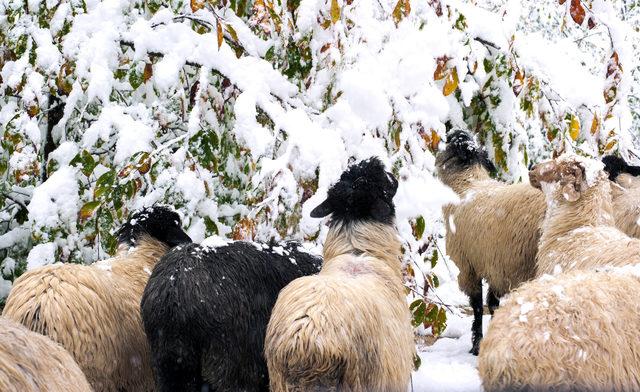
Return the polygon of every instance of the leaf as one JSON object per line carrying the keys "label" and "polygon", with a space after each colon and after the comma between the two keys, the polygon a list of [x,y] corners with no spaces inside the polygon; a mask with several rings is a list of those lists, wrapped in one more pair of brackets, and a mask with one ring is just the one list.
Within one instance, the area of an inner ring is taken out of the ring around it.
{"label": "leaf", "polygon": [[403,10],[404,0],[398,0],[398,1],[392,12],[392,16],[394,20],[394,21],[397,25],[402,19],[403,15]]}
{"label": "leaf", "polygon": [[597,115],[594,115],[594,118],[593,118],[590,131],[592,135],[595,135],[600,127],[600,122]]}
{"label": "leaf", "polygon": [[231,25],[227,24],[225,24],[225,28],[229,33],[229,34],[233,40],[239,43],[239,39],[236,31]]}
{"label": "leaf", "polygon": [[205,1],[203,0],[190,0],[190,4],[192,12],[195,12],[205,7]]}
{"label": "leaf", "polygon": [[448,59],[444,56],[437,59],[437,65],[433,75],[435,81],[445,78],[446,74],[446,63]]}
{"label": "leaf", "polygon": [[412,318],[412,324],[415,328],[416,327],[423,323],[424,321],[426,310],[427,308],[425,303],[423,300],[419,300],[420,302],[412,310],[413,317]]}
{"label": "leaf", "polygon": [[40,109],[38,105],[36,104],[32,104],[34,105],[30,105],[27,109],[27,114],[32,118],[36,116],[40,113]]}
{"label": "leaf", "polygon": [[423,217],[419,216],[416,221],[414,233],[415,238],[418,239],[422,238],[425,228],[425,221]]}
{"label": "leaf", "polygon": [[219,20],[218,19],[216,26],[217,34],[217,38],[218,48],[219,50],[224,40],[222,25],[221,21]]}
{"label": "leaf", "polygon": [[575,23],[579,24],[577,25],[582,25],[583,22],[585,17],[585,11],[582,5],[580,0],[571,0],[570,10],[570,14]]}
{"label": "leaf", "polygon": [[143,152],[140,157],[138,161],[137,170],[138,170],[140,174],[145,174],[150,170],[151,164],[151,160],[148,152]]}
{"label": "leaf", "polygon": [[431,143],[430,147],[432,151],[437,151],[441,139],[440,137],[435,130],[431,130]]}
{"label": "leaf", "polygon": [[562,5],[567,1],[565,0],[559,0],[559,4]]}
{"label": "leaf", "polygon": [[414,366],[414,370],[416,371],[420,368],[421,364],[421,357],[416,353],[414,353],[414,361],[413,359]]}
{"label": "leaf", "polygon": [[605,149],[604,147],[605,152],[609,152],[614,148],[617,143],[617,141],[618,140],[614,139],[610,141],[609,141],[605,147]]}
{"label": "leaf", "polygon": [[434,249],[432,255],[430,262],[431,260],[431,268],[433,268],[436,266],[438,259],[438,254],[437,249]]}
{"label": "leaf", "polygon": [[80,160],[82,164],[82,168],[81,170],[84,175],[88,177],[89,177],[97,165],[93,157],[87,150],[83,150],[80,155]]}
{"label": "leaf", "polygon": [[145,82],[145,83],[152,77],[153,73],[153,67],[151,63],[146,63],[144,68],[143,75],[143,82]]}
{"label": "leaf", "polygon": [[332,0],[331,3],[330,14],[332,23],[334,24],[339,20],[341,15],[341,11],[337,0]]}
{"label": "leaf", "polygon": [[86,203],[82,206],[79,212],[80,217],[80,221],[85,221],[91,217],[94,213],[96,209],[101,205],[100,201],[95,200]]}
{"label": "leaf", "polygon": [[98,198],[104,194],[110,189],[113,184],[115,180],[116,174],[114,170],[109,170],[100,176],[96,182],[94,190],[94,198]]}
{"label": "leaf", "polygon": [[458,86],[459,81],[456,67],[454,67],[449,74],[448,74],[443,87],[443,95],[446,96],[450,95],[451,93],[455,91]]}
{"label": "leaf", "polygon": [[569,126],[569,134],[572,140],[576,141],[580,133],[580,122],[577,116],[573,115],[572,114]]}

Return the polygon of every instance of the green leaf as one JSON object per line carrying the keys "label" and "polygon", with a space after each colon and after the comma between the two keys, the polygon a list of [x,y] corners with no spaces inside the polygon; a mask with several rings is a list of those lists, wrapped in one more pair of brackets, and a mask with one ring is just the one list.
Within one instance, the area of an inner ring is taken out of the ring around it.
{"label": "green leaf", "polygon": [[431,268],[433,268],[436,266],[438,259],[438,254],[437,249],[434,249],[432,255],[430,262],[431,260]]}
{"label": "green leaf", "polygon": [[[424,301],[420,299],[418,304],[412,309],[413,316],[412,320],[412,324],[415,328],[416,327],[423,323],[424,321],[426,309],[426,305]],[[414,303],[416,302],[415,300]]]}
{"label": "green leaf", "polygon": [[416,371],[420,368],[421,364],[421,357],[416,353],[414,353],[414,370],[416,370]]}
{"label": "green leaf", "polygon": [[115,180],[116,174],[114,170],[109,170],[99,177],[96,183],[94,190],[94,198],[98,198],[103,195],[110,190]]}
{"label": "green leaf", "polygon": [[415,235],[416,239],[418,239],[422,238],[425,228],[425,221],[423,217],[419,216],[416,221],[415,230]]}

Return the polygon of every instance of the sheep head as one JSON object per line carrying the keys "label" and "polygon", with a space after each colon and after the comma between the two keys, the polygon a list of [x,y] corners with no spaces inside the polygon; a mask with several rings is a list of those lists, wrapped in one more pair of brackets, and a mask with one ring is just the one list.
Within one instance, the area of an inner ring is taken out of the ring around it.
{"label": "sheep head", "polygon": [[542,183],[553,184],[558,184],[562,196],[566,201],[575,202],[580,198],[581,192],[587,188],[586,182],[585,169],[582,163],[576,159],[566,158],[562,159],[558,159],[545,162],[536,165],[530,170],[529,175],[530,184],[536,188],[542,189]]}
{"label": "sheep head", "polygon": [[382,162],[377,157],[373,157],[353,165],[343,172],[338,182],[329,189],[327,199],[311,211],[311,216],[315,218],[321,218],[331,214],[333,222],[375,221],[391,225],[395,217],[393,198],[397,190],[398,182],[392,174],[386,171]]}
{"label": "sheep head", "polygon": [[472,135],[465,131],[457,130],[447,134],[447,145],[445,150],[438,153],[436,160],[436,165],[439,171],[447,169],[456,171],[468,168],[474,165],[481,165],[487,172],[491,173],[496,171],[495,167],[489,159],[486,151],[476,143]]}
{"label": "sheep head", "polygon": [[192,242],[191,238],[184,232],[181,226],[181,220],[178,214],[172,209],[166,206],[156,205],[151,207],[146,207],[133,213],[125,224],[118,230],[117,235],[119,244],[125,244],[131,246],[135,246],[137,241],[144,235],[150,236],[166,244],[171,247],[184,243],[188,243]]}

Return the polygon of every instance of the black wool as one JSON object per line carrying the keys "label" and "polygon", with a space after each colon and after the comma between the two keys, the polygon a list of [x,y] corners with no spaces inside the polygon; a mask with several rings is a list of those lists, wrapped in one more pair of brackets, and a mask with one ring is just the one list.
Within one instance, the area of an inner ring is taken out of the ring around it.
{"label": "black wool", "polygon": [[460,170],[465,169],[474,165],[481,165],[490,173],[496,172],[496,168],[489,159],[486,151],[476,143],[471,134],[462,130],[457,130],[447,134],[447,143],[445,151],[439,153],[444,155],[443,164],[447,166],[451,166],[455,169]]}
{"label": "black wool", "polygon": [[609,175],[609,179],[614,182],[619,175],[624,173],[636,176],[640,175],[640,166],[632,166],[627,164],[623,158],[611,155],[607,155],[602,158],[602,162],[603,162],[605,166],[605,170]]}
{"label": "black wool", "polygon": [[320,218],[332,214],[331,221],[335,222],[348,223],[358,221],[374,221],[391,225],[395,216],[393,198],[397,191],[398,183],[394,176],[385,170],[383,163],[377,157],[372,157],[348,168],[341,176],[338,182],[329,189],[327,199],[314,209],[311,213],[312,217]]}
{"label": "black wool", "polygon": [[298,249],[299,243],[261,245],[244,242],[234,242],[214,249],[192,244],[177,247],[168,252],[156,265],[145,289],[141,304],[142,320],[150,345],[158,391],[269,391],[268,371],[263,354],[266,329],[274,304],[281,289],[296,278],[317,273],[321,266],[321,259]]}
{"label": "black wool", "polygon": [[170,208],[166,206],[156,205],[157,206],[146,207],[133,213],[129,218],[127,222],[123,224],[116,234],[118,239],[118,244],[126,244],[130,246],[135,246],[138,240],[144,235],[148,235],[166,244],[171,247],[184,243],[188,243],[192,242],[190,237],[182,230],[180,216]]}

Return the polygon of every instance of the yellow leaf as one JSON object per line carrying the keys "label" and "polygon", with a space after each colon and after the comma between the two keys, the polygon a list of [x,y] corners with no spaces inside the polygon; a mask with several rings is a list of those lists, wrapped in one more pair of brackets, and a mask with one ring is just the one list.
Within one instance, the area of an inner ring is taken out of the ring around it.
{"label": "yellow leaf", "polygon": [[223,41],[223,33],[222,26],[220,20],[218,20],[217,23],[217,34],[218,48],[219,50],[221,46]]}
{"label": "yellow leaf", "polygon": [[404,4],[404,0],[398,0],[398,1],[392,12],[392,16],[396,24],[400,22],[402,20]]}
{"label": "yellow leaf", "polygon": [[439,144],[440,140],[440,136],[434,131],[436,130],[431,130],[431,144],[430,146],[432,151],[437,151],[438,149]]}
{"label": "yellow leaf", "polygon": [[590,130],[592,135],[595,135],[597,132],[600,126],[599,120],[597,116],[598,115],[595,115],[592,121],[591,129]]}
{"label": "yellow leaf", "polygon": [[340,18],[341,13],[339,5],[337,0],[332,0],[331,3],[331,7],[330,11],[331,19],[332,23],[336,23]]}
{"label": "yellow leaf", "polygon": [[451,71],[447,76],[443,88],[443,95],[446,96],[450,95],[451,93],[455,91],[458,86],[459,81],[458,79],[457,70],[454,66]]}
{"label": "yellow leaf", "polygon": [[612,139],[605,147],[605,151],[608,152],[614,148],[617,142],[615,139]]}
{"label": "yellow leaf", "polygon": [[234,28],[230,25],[225,25],[226,30],[228,31],[231,37],[234,41],[239,42],[239,39],[237,33]]}
{"label": "yellow leaf", "polygon": [[571,139],[575,141],[578,137],[580,132],[580,122],[577,116],[572,115],[569,128],[569,132]]}

